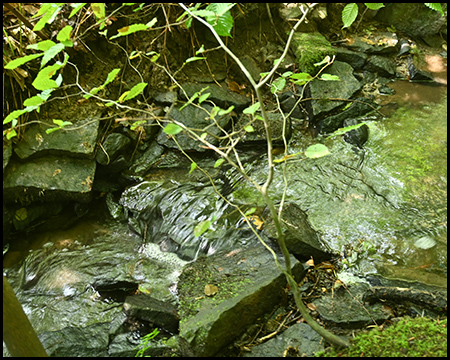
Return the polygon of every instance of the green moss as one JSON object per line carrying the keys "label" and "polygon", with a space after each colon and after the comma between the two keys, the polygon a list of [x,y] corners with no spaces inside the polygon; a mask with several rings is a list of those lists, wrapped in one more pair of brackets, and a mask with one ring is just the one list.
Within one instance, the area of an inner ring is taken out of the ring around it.
{"label": "green moss", "polygon": [[295,33],[293,39],[294,53],[297,58],[297,63],[301,71],[308,73],[311,75],[315,75],[320,68],[313,65],[323,60],[327,55],[330,56],[335,55],[335,51],[325,37],[319,33]]}
{"label": "green moss", "polygon": [[[233,276],[227,276],[223,274],[218,274],[217,271],[211,270],[205,263],[205,257],[200,257],[193,263],[184,269],[183,273],[181,274],[179,284],[180,308],[179,312],[182,320],[180,321],[185,321],[189,318],[197,313],[199,308],[206,307],[213,308],[224,300],[238,295],[239,293],[250,281],[244,274],[233,274]],[[211,297],[206,296],[204,292],[206,284],[211,284],[218,287],[218,293]]]}
{"label": "green moss", "polygon": [[435,357],[447,357],[447,319],[438,321],[424,317],[414,318],[406,317],[385,330],[374,330],[357,335],[351,342],[351,347],[343,351],[339,351],[332,349],[325,352],[317,353],[316,356],[332,357],[337,356],[360,357]]}

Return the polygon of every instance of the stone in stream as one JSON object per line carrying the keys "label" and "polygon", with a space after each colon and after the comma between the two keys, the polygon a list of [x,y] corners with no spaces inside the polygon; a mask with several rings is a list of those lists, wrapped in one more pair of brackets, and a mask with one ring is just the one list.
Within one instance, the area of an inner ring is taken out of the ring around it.
{"label": "stone in stream", "polygon": [[[358,128],[350,131],[344,134],[344,141],[361,149],[368,139],[369,135],[369,127],[365,124]],[[356,125],[359,123],[356,119],[345,119],[342,126],[346,127]]]}
{"label": "stone in stream", "polygon": [[[259,317],[269,312],[282,301],[286,285],[286,279],[284,275],[277,267],[271,253],[261,246],[244,250],[237,249],[228,253],[220,252],[208,257],[203,256],[185,266],[179,280],[178,287],[178,293],[180,301],[180,336],[187,340],[198,356],[213,356],[219,354],[220,350],[228,345]],[[304,275],[303,265],[291,256],[292,271],[297,282],[301,280]],[[204,293],[208,284],[218,288],[214,294]],[[285,265],[282,256],[277,255],[282,267]]]}
{"label": "stone in stream", "polygon": [[[330,251],[326,249],[317,231],[313,228],[308,220],[307,214],[294,202],[289,202],[284,206],[282,214],[282,230],[284,234],[285,242],[289,252],[302,261],[307,261],[312,257],[316,264],[330,259],[333,255]],[[264,232],[272,239],[276,242],[276,232],[275,225],[270,216],[267,209],[263,215],[266,224]]]}

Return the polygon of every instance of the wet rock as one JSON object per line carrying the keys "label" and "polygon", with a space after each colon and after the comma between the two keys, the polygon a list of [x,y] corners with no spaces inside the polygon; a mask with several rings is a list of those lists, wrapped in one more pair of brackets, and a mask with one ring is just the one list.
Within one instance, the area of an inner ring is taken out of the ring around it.
{"label": "wet rock", "polygon": [[[218,136],[222,134],[222,132],[218,126],[210,126],[212,121],[209,117],[208,113],[210,114],[213,108],[211,105],[202,104],[202,108],[191,105],[187,106],[181,110],[181,106],[173,107],[168,114],[169,117],[184,124],[188,127],[194,129],[204,129],[208,126],[208,132],[214,135]],[[178,149],[178,145],[173,141],[172,136],[175,136],[179,144],[184,151],[195,150],[195,151],[204,152],[206,150],[202,143],[183,131],[179,134],[170,136],[163,132],[161,132],[157,138],[158,143],[167,147]],[[217,122],[221,128],[226,128],[231,119],[230,115],[228,114],[224,116],[217,116]],[[214,145],[218,145],[218,139],[209,135],[205,139]],[[197,133],[200,137],[201,132]]]}
{"label": "wet rock", "polygon": [[393,3],[392,5],[381,8],[377,14],[376,19],[382,23],[393,26],[407,35],[416,39],[429,35],[439,34],[440,31],[445,30],[446,32],[447,22],[447,17],[440,14],[439,12],[431,10],[422,3]]}
{"label": "wet rock", "polygon": [[429,72],[422,70],[419,69],[413,57],[409,55],[408,60],[408,69],[410,81],[433,81],[433,77]]}
{"label": "wet rock", "polygon": [[[129,187],[122,195],[120,202],[124,207],[130,226],[150,243],[158,244],[170,237],[170,242],[164,242],[163,247],[167,245],[172,249],[177,248],[177,255],[186,260],[192,260],[200,255],[250,244],[254,244],[258,242],[254,235],[242,221],[236,226],[237,218],[227,215],[230,210],[225,202],[217,196],[212,186],[187,181],[187,166],[182,173],[178,173],[178,182],[186,181],[180,184],[174,181],[146,181],[134,186]],[[197,237],[194,234],[194,229],[200,222],[214,217],[217,219],[212,227],[215,231],[208,231]],[[222,186],[217,181],[219,192]]]}
{"label": "wet rock", "polygon": [[[285,123],[282,115],[278,113],[267,113],[267,116],[271,132],[272,140],[275,145],[280,145],[284,144],[283,139],[283,126],[286,140],[287,142],[290,139],[292,131],[291,130],[291,121],[289,117],[287,117]],[[244,132],[242,143],[257,142],[264,142],[265,144],[267,138],[264,123],[258,120],[251,123],[254,130],[253,132]],[[242,114],[237,123],[236,128],[243,128],[250,123],[250,117],[248,115]]]}
{"label": "wet rock", "polygon": [[66,157],[54,156],[48,156],[31,160],[26,162],[10,161],[4,174],[4,202],[14,202],[19,201],[24,204],[35,202],[43,202],[73,200],[80,202],[88,202],[91,198],[91,193],[96,167],[96,161],[88,159],[78,159]]}
{"label": "wet rock", "polygon": [[296,106],[298,99],[299,101],[299,96],[290,91],[286,91],[279,96],[280,104],[281,108],[285,114],[286,115],[290,114],[290,116],[297,119],[301,119],[305,118],[306,114],[306,110],[302,110],[300,103]]}
{"label": "wet rock", "polygon": [[152,323],[163,328],[172,333],[178,332],[179,318],[176,307],[172,304],[155,299],[145,294],[138,294],[140,295],[128,296],[126,299],[123,308],[126,314]]}
{"label": "wet rock", "polygon": [[329,116],[324,119],[320,122],[320,131],[325,134],[334,132],[334,131],[343,126],[344,119],[357,118],[372,111],[376,108],[376,104],[370,99],[361,97],[356,99],[357,101],[353,102],[350,107],[336,115]]}
{"label": "wet rock", "polygon": [[411,49],[410,41],[406,39],[401,39],[399,42],[400,49],[397,55],[399,57],[409,53]]}
{"label": "wet rock", "polygon": [[[234,106],[236,111],[242,110],[250,104],[250,98],[246,97],[246,96],[236,92],[231,91],[225,83],[221,86],[213,83],[186,83],[182,85],[182,86],[188,98],[192,97],[196,93],[207,87],[209,88],[205,90],[201,94],[210,93],[208,99],[214,102],[215,104],[223,109],[227,109],[231,106]],[[184,97],[184,92],[180,90],[179,93],[179,98],[188,100]]]}
{"label": "wet rock", "polygon": [[76,130],[67,131],[61,130],[48,134],[44,131],[50,126],[36,125],[29,125],[23,136],[23,140],[18,143],[14,148],[15,153],[23,160],[31,156],[40,156],[48,154],[81,158],[88,159],[92,159],[96,144],[98,132],[99,122],[95,121],[97,117],[89,117],[73,125],[67,126],[67,129],[76,128]]}
{"label": "wet rock", "polygon": [[312,357],[315,353],[324,349],[323,338],[306,323],[299,323],[291,326],[283,332],[275,337],[260,345],[252,347],[250,353],[244,353],[243,357],[283,357],[285,352],[289,348],[295,349],[295,354],[291,354],[291,356],[303,357],[305,356]]}
{"label": "wet rock", "polygon": [[158,103],[160,103],[166,105],[170,105],[174,103],[177,99],[177,93],[174,91],[169,91],[165,92],[158,92],[155,97],[155,101]]}
{"label": "wet rock", "polygon": [[[368,139],[369,135],[369,127],[365,124],[358,128],[350,131],[344,134],[344,141],[357,147],[361,149]],[[343,125],[345,127],[356,125],[359,123],[357,119],[345,119]]]}
{"label": "wet rock", "polygon": [[395,90],[390,87],[386,85],[381,85],[378,90],[381,95],[393,95],[397,92]]}
{"label": "wet rock", "polygon": [[9,141],[3,140],[3,171],[4,171],[11,157],[12,153],[12,145],[11,141]]}
{"label": "wet rock", "polygon": [[97,162],[102,165],[107,165],[113,162],[121,152],[122,152],[130,145],[131,141],[128,137],[119,133],[113,133],[108,136],[103,143],[101,149],[97,152],[96,159]]}
{"label": "wet rock", "polygon": [[372,55],[368,60],[365,66],[365,69],[376,73],[380,76],[388,77],[392,77],[395,75],[396,65],[393,59],[378,55]]}
{"label": "wet rock", "polygon": [[50,332],[44,332],[38,336],[49,356],[60,357],[70,357],[74,356],[85,357],[103,357],[107,356],[107,349],[109,341],[109,336],[108,332],[110,324],[108,323],[98,323],[84,327],[68,327],[58,331]]}
{"label": "wet rock", "polygon": [[[316,264],[329,259],[332,255],[324,248],[319,235],[312,227],[307,218],[306,213],[301,210],[299,206],[294,203],[290,203],[285,205],[282,213],[283,231],[287,248],[295,257],[304,261],[309,260],[312,256]],[[268,236],[276,241],[277,236],[275,226],[271,220],[270,216],[267,216],[265,232],[269,235]]]}
{"label": "wet rock", "polygon": [[359,328],[365,325],[373,324],[373,321],[380,322],[390,318],[393,314],[384,310],[381,302],[372,306],[360,306],[363,302],[362,297],[366,290],[370,288],[369,284],[362,282],[358,282],[348,287],[349,292],[341,287],[336,290],[332,293],[325,294],[320,298],[311,302],[317,307],[317,311],[322,320],[328,323],[332,323],[344,328]]}
{"label": "wet rock", "polygon": [[162,156],[164,152],[164,148],[155,141],[153,141],[148,147],[145,151],[136,153],[132,164],[131,164],[127,173],[131,172],[135,175],[143,175],[149,171],[157,161],[161,160]]}
{"label": "wet rock", "polygon": [[315,80],[310,83],[311,98],[316,98],[324,100],[312,100],[311,105],[315,120],[325,116],[326,114],[340,106],[345,102],[341,101],[334,101],[326,100],[326,98],[340,98],[347,99],[351,97],[356,91],[360,90],[361,86],[359,82],[353,75],[353,69],[349,64],[338,61],[335,61],[332,66],[326,69],[325,73],[338,76],[341,81],[323,81]]}
{"label": "wet rock", "polygon": [[[178,285],[180,304],[180,336],[187,340],[198,356],[209,356],[217,354],[221,349],[229,344],[259,317],[268,312],[281,302],[286,282],[285,276],[278,269],[271,254],[261,245],[258,247],[240,251],[238,249],[229,253],[221,252],[208,257],[201,257],[194,262],[186,265],[180,278]],[[292,271],[297,281],[303,277],[303,266],[291,256]],[[205,287],[208,283],[218,287],[217,294],[210,296],[205,295]],[[285,262],[278,256],[282,267]]]}
{"label": "wet rock", "polygon": [[378,302],[385,304],[390,303],[395,306],[397,304],[407,304],[414,303],[419,307],[428,309],[441,314],[446,313],[447,303],[447,296],[445,291],[430,291],[415,289],[401,287],[387,286],[375,286],[366,291],[363,296],[363,301],[368,302],[372,304]]}
{"label": "wet rock", "polygon": [[336,48],[336,59],[339,61],[347,63],[355,69],[361,69],[365,63],[368,57],[369,56],[361,52],[352,51],[344,48]]}

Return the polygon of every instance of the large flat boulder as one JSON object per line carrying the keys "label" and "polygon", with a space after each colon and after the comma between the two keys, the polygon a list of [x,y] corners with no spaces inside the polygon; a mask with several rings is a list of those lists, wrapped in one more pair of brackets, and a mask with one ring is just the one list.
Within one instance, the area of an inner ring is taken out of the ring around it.
{"label": "large flat boulder", "polygon": [[[272,254],[262,246],[244,250],[238,249],[229,253],[220,252],[208,257],[201,257],[185,266],[179,280],[178,287],[180,302],[180,336],[187,340],[198,356],[210,356],[217,355],[221,349],[228,345],[259,317],[270,311],[281,302],[286,286],[286,279],[283,273],[276,267]],[[292,270],[296,280],[300,281],[303,275],[303,265],[291,256]],[[278,256],[280,262],[283,267],[282,256]]]}

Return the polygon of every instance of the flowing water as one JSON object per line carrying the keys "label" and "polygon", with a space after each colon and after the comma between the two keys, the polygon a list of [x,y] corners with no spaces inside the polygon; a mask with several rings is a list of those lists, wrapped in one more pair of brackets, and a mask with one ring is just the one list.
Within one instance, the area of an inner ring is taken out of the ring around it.
{"label": "flowing water", "polygon": [[[365,146],[364,155],[354,152],[352,148],[340,139],[325,141],[333,154],[316,160],[306,159],[293,160],[284,170],[282,166],[277,167],[271,195],[280,202],[284,192],[286,200],[294,200],[307,212],[314,227],[321,232],[323,240],[346,259],[351,271],[359,275],[379,273],[388,277],[421,281],[428,284],[446,286],[447,280],[447,107],[444,87],[437,88],[424,84],[410,84],[409,91],[414,90],[416,101],[411,103],[399,94],[395,112],[386,107],[391,113],[387,119],[371,121],[371,116],[367,118],[370,128],[370,137]],[[236,200],[244,202],[251,194],[256,195],[249,186],[245,185],[234,193]],[[312,142],[299,140],[290,150],[292,154],[303,150]],[[260,168],[252,173],[261,182],[264,178],[266,171]],[[429,104],[429,92],[434,92],[436,104]],[[421,92],[427,94],[424,103],[417,98]]]}

